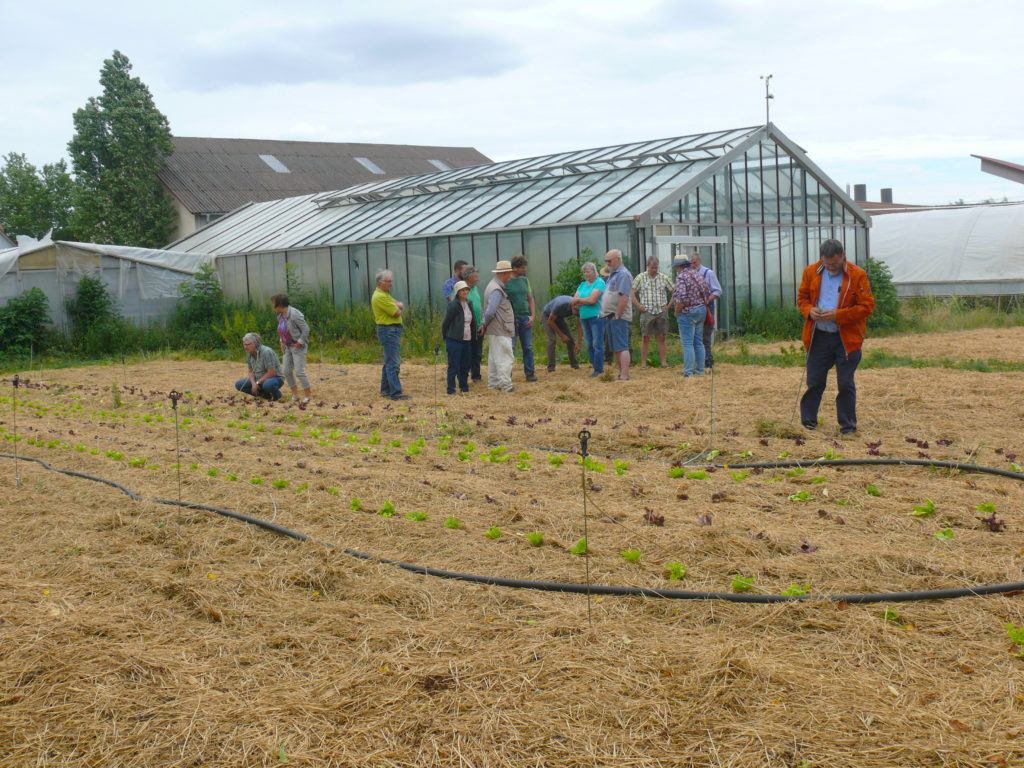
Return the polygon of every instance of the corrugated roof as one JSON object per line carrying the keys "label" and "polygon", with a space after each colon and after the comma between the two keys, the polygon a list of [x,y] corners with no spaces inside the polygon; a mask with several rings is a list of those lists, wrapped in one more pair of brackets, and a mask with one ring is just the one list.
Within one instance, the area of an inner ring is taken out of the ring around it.
{"label": "corrugated roof", "polygon": [[[451,168],[461,168],[491,162],[474,148],[376,144],[174,137],[175,151],[160,174],[161,181],[188,210],[196,214],[223,214],[250,202],[260,202],[298,195],[341,189],[361,183],[380,180],[382,176],[371,171],[354,158],[365,158],[384,171],[384,179],[437,171],[433,160],[442,162]],[[286,171],[275,169],[275,159]]]}

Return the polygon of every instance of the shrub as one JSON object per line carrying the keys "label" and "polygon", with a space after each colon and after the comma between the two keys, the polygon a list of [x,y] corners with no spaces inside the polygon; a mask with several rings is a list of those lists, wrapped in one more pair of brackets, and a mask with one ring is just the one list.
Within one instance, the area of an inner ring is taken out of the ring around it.
{"label": "shrub", "polygon": [[119,315],[114,301],[102,280],[87,275],[82,277],[77,286],[75,295],[66,299],[65,304],[71,327],[71,342],[77,348],[84,348],[92,334],[94,341],[113,330]]}
{"label": "shrub", "polygon": [[779,340],[799,338],[804,324],[804,319],[798,307],[790,304],[771,304],[761,307],[746,304],[741,309],[739,315],[739,325],[745,335],[754,335],[762,337],[766,340]]}
{"label": "shrub", "polygon": [[188,280],[182,283],[179,289],[182,295],[168,324],[177,345],[201,349],[214,349],[221,345],[222,339],[216,328],[224,323],[226,314],[226,301],[215,268],[208,263],[200,267],[199,271]]}
{"label": "shrub", "polygon": [[885,263],[876,259],[868,259],[866,269],[875,299],[875,308],[873,313],[867,320],[868,328],[874,330],[891,330],[899,328],[901,324],[900,309],[900,303],[896,288],[893,283],[891,271]]}
{"label": "shrub", "polygon": [[592,260],[593,254],[592,249],[586,248],[581,251],[579,256],[563,263],[549,287],[549,293],[551,298],[561,295],[574,295],[583,279],[582,272],[582,266],[584,262]]}
{"label": "shrub", "polygon": [[14,352],[27,351],[33,347],[37,352],[49,345],[52,337],[47,327],[50,323],[48,300],[40,288],[34,287],[19,296],[11,299],[0,310],[0,349]]}

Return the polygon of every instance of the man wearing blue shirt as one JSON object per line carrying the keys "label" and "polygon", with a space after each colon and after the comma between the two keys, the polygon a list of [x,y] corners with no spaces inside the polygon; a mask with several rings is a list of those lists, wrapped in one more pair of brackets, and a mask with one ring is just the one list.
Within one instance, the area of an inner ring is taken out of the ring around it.
{"label": "man wearing blue shirt", "polygon": [[[695,252],[690,257],[691,267],[706,279],[710,288],[712,297],[707,306],[712,318],[714,319],[716,299],[722,295],[722,287],[717,277],[711,268],[703,266],[699,252]],[[715,326],[712,322],[704,322],[702,340],[705,353],[705,370],[713,367],[712,343]]]}

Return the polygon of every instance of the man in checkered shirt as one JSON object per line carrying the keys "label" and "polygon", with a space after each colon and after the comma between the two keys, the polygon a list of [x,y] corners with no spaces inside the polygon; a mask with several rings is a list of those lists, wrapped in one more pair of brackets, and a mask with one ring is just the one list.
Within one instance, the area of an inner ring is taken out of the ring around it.
{"label": "man in checkered shirt", "polygon": [[668,319],[672,293],[674,288],[672,281],[667,275],[659,272],[659,258],[653,255],[648,258],[646,271],[637,275],[632,284],[632,301],[640,312],[640,325],[642,338],[641,347],[641,368],[646,368],[651,334],[656,338],[662,368],[667,368],[666,336],[668,329]]}

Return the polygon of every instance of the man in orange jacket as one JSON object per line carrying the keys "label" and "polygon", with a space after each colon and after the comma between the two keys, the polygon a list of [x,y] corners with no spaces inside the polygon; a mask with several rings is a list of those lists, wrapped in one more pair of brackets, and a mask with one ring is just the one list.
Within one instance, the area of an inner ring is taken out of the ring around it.
{"label": "man in orange jacket", "polygon": [[857,430],[855,372],[861,359],[861,350],[866,328],[866,318],[873,313],[875,302],[866,271],[846,261],[843,243],[830,238],[820,245],[820,262],[810,265],[804,270],[797,298],[798,306],[805,319],[802,337],[806,353],[807,389],[800,400],[801,422],[806,429],[816,429],[819,405],[826,385],[828,371],[835,365],[838,387],[836,402],[838,423],[842,434],[853,434]]}

